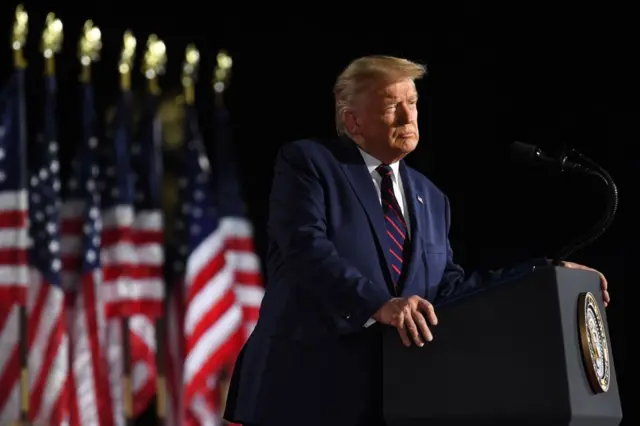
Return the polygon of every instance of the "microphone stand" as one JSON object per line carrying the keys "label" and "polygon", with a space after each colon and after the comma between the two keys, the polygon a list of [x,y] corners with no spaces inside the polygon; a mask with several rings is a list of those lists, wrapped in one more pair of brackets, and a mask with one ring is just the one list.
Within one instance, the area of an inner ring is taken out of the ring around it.
{"label": "microphone stand", "polygon": [[592,243],[602,236],[608,229],[611,225],[618,208],[618,190],[616,185],[609,173],[593,161],[575,150],[571,150],[569,154],[574,157],[576,162],[586,166],[580,169],[588,175],[597,177],[604,182],[607,189],[607,202],[605,211],[597,223],[585,234],[564,247],[555,254],[552,259],[553,265],[561,265],[568,257]]}

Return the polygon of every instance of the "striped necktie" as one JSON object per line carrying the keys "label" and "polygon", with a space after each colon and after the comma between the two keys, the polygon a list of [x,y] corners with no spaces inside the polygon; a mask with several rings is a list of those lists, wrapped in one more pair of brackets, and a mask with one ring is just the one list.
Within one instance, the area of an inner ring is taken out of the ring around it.
{"label": "striped necktie", "polygon": [[393,189],[392,175],[393,171],[388,165],[382,164],[375,169],[382,178],[381,183],[381,193],[382,205],[385,218],[386,231],[388,238],[388,250],[390,251],[392,262],[391,267],[393,271],[393,276],[396,293],[398,292],[398,285],[403,273],[409,248],[409,239],[407,233],[407,226]]}

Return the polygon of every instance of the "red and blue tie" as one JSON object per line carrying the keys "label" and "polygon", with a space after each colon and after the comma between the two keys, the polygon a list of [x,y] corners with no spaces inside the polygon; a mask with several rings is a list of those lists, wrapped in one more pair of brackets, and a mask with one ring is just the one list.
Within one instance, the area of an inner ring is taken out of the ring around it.
{"label": "red and blue tie", "polygon": [[388,248],[390,252],[392,261],[391,266],[396,292],[398,289],[398,283],[402,277],[409,248],[409,239],[407,233],[408,229],[398,202],[394,193],[392,177],[393,172],[389,165],[382,164],[375,169],[381,177],[381,193],[382,205],[385,218],[386,231],[389,243]]}

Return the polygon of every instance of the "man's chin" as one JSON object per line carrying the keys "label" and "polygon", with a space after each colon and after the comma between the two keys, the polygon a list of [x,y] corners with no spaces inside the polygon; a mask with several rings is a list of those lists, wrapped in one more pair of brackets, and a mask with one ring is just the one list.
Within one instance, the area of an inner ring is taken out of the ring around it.
{"label": "man's chin", "polygon": [[414,136],[407,138],[400,138],[396,139],[396,147],[401,151],[406,154],[411,152],[417,147],[418,143],[418,137]]}

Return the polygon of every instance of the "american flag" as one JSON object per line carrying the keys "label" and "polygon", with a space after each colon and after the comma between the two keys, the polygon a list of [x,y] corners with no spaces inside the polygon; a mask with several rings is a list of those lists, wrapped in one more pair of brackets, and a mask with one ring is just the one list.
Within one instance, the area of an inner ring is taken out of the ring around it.
{"label": "american flag", "polygon": [[102,259],[104,275],[104,283],[101,292],[105,305],[105,313],[108,318],[117,318],[125,314],[121,303],[128,301],[128,295],[132,293],[135,284],[132,275],[136,262],[135,248],[132,239],[134,217],[132,169],[129,150],[132,143],[133,113],[132,94],[126,91],[121,94],[114,121],[113,145],[104,147],[101,160],[101,183],[100,181],[103,223]]}
{"label": "american flag", "polygon": [[215,387],[211,380],[232,358],[241,342],[242,311],[237,301],[234,289],[234,271],[227,257],[224,232],[220,225],[213,197],[213,175],[198,128],[195,108],[189,104],[186,108],[184,174],[181,183],[182,201],[181,206],[182,212],[180,226],[183,231],[181,253],[184,257],[184,300],[185,306],[184,333],[186,340],[183,376],[184,390],[183,401],[186,421],[203,425],[217,425],[220,421],[218,402],[210,397]]}
{"label": "american flag", "polygon": [[131,301],[126,313],[133,314],[144,314],[153,320],[161,315],[164,298],[164,279],[163,275],[164,253],[164,235],[161,191],[162,177],[162,139],[161,124],[157,115],[158,99],[155,94],[147,94],[141,122],[139,127],[140,131],[136,141],[132,144],[132,178],[134,182],[134,206],[136,214],[134,226],[135,243],[138,262],[135,271],[135,277],[138,281],[135,296],[131,296]]}
{"label": "american flag", "polygon": [[118,424],[124,419],[122,386],[123,368],[123,340],[121,322],[122,318],[129,315],[129,338],[134,399],[134,416],[146,409],[155,392],[156,375],[155,368],[155,340],[154,325],[148,312],[144,311],[145,303],[141,303],[147,285],[149,253],[158,253],[154,247],[149,250],[144,229],[145,223],[140,221],[141,216],[134,208],[134,181],[138,176],[134,175],[130,150],[135,148],[133,133],[133,100],[131,91],[124,91],[118,106],[114,126],[113,145],[105,148],[102,159],[101,192],[103,225],[101,256],[104,278],[101,294],[105,304],[105,313],[108,323],[108,350],[109,378],[114,411],[114,421]]}
{"label": "american flag", "polygon": [[157,112],[159,98],[154,93],[147,93],[137,134],[131,146],[132,179],[134,183],[134,204],[135,216],[132,235],[137,261],[132,273],[136,287],[124,309],[125,314],[129,313],[133,314],[132,327],[141,340],[137,352],[133,352],[133,362],[138,364],[134,377],[135,396],[139,411],[145,410],[156,394],[157,372],[155,364],[156,341],[154,320],[162,315],[165,288],[163,268],[164,264],[164,233],[161,188],[162,182],[162,138],[161,125]]}
{"label": "american flag", "polygon": [[30,417],[33,422],[54,425],[68,424],[69,359],[67,325],[64,296],[61,285],[60,226],[61,189],[60,176],[60,164],[57,156],[58,150],[56,116],[57,89],[55,76],[47,75],[45,79],[45,93],[44,134],[38,138],[33,164],[30,164],[30,185],[29,204],[30,235],[33,241],[30,251],[31,276],[28,297],[29,315],[28,338],[29,357]]}
{"label": "american flag", "polygon": [[244,200],[240,186],[238,169],[232,144],[230,114],[227,108],[219,104],[214,111],[217,136],[217,190],[219,210],[222,225],[226,232],[226,244],[228,253],[234,269],[234,288],[242,310],[242,342],[246,342],[256,325],[258,320],[260,307],[264,294],[264,284],[261,269],[261,263],[255,247],[253,226],[247,218]]}
{"label": "american flag", "polygon": [[0,94],[0,348],[0,393],[0,424],[17,420],[19,415],[19,391],[18,376],[20,369],[20,363],[18,351],[19,321],[18,306],[26,304],[26,294],[29,281],[28,252],[29,245],[28,224],[28,207],[26,153],[26,126],[24,86],[24,70],[18,69]]}
{"label": "american flag", "polygon": [[69,322],[71,364],[70,391],[70,426],[113,425],[105,352],[106,328],[103,307],[100,296],[102,273],[100,258],[101,234],[102,227],[100,195],[98,190],[99,168],[98,141],[95,125],[96,116],[92,83],[86,82],[81,85],[81,109],[83,120],[83,140],[71,166],[71,176],[66,188],[61,215],[62,284],[67,294]]}
{"label": "american flag", "polygon": [[[182,195],[180,228],[183,232],[182,258],[185,313],[183,327],[186,340],[183,379],[184,388],[183,401],[185,421],[191,424],[208,425],[221,424],[222,393],[220,376],[224,369],[232,365],[241,347],[255,325],[263,291],[259,259],[253,248],[252,228],[243,215],[244,209],[235,172],[233,157],[219,150],[215,169],[210,165],[197,124],[197,114],[194,105],[186,105],[185,166],[181,187]],[[218,131],[228,132],[228,121],[217,121],[217,125],[226,126]],[[218,137],[218,146],[228,147],[229,142]],[[223,137],[229,133],[220,133]]]}
{"label": "american flag", "polygon": [[0,244],[0,304],[25,304],[28,281],[27,250],[29,241],[27,216],[28,206],[26,182],[26,126],[24,88],[24,70],[17,70],[0,95]]}

